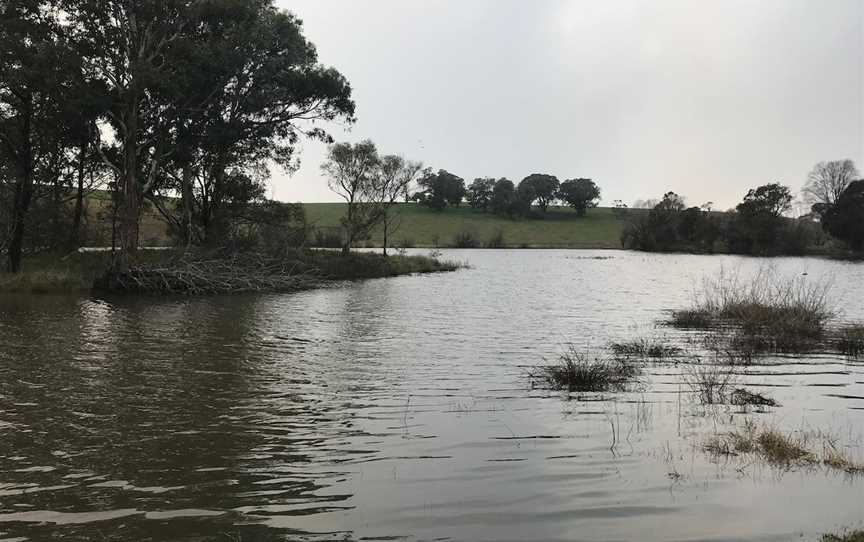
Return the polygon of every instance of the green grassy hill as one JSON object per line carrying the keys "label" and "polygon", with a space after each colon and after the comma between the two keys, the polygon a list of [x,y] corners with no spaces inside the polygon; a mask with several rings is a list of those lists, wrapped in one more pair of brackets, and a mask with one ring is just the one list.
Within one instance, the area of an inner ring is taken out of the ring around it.
{"label": "green grassy hill", "polygon": [[[395,210],[401,218],[401,224],[395,232],[390,234],[390,246],[443,247],[454,246],[456,236],[462,233],[470,233],[483,245],[500,230],[506,247],[559,248],[621,248],[620,239],[622,223],[613,213],[611,208],[600,208],[589,210],[587,216],[579,218],[571,208],[558,207],[550,208],[546,218],[512,220],[507,218],[471,209],[466,206],[436,211],[414,204],[399,204]],[[308,222],[319,229],[337,228],[341,217],[345,215],[345,204],[337,203],[304,203]],[[382,233],[379,229],[374,232],[369,246],[382,246]]]}

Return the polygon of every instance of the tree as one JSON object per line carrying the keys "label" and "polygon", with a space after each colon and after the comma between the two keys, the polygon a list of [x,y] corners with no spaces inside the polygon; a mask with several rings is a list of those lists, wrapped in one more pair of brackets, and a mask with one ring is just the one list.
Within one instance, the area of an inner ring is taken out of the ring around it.
{"label": "tree", "polygon": [[[73,93],[76,60],[71,54],[56,16],[56,6],[51,2],[36,0],[16,0],[0,3],[0,160],[4,165],[3,184],[9,186],[9,238],[4,244],[8,253],[6,269],[11,272],[19,272],[31,207],[42,192],[50,189],[58,206],[64,179],[63,174],[70,161],[66,151],[69,144],[68,122],[71,111],[67,104]],[[59,234],[59,224],[55,222],[54,235]]]}
{"label": "tree", "polygon": [[[188,228],[193,205],[199,205],[197,215],[206,221],[219,215],[227,175],[234,170],[257,168],[270,161],[289,168],[300,137],[311,137],[329,141],[326,132],[310,123],[318,120],[353,119],[354,104],[350,99],[350,87],[338,71],[318,65],[314,47],[303,37],[300,20],[273,7],[272,0],[190,2],[186,0],[62,0],[74,35],[94,77],[105,84],[112,103],[108,114],[119,159],[104,158],[118,177],[118,198],[120,205],[120,237],[123,259],[137,250],[139,209],[145,198],[158,206],[160,191],[179,191],[184,202],[184,226]],[[195,202],[192,184],[195,178],[202,187],[201,201]],[[204,222],[205,235],[211,223]]]}
{"label": "tree", "polygon": [[741,203],[737,205],[735,216],[732,222],[728,241],[733,251],[750,254],[757,253],[774,253],[778,251],[780,238],[784,225],[782,215],[790,209],[793,197],[789,188],[778,183],[772,183],[749,190]]}
{"label": "tree", "polygon": [[552,203],[558,196],[558,192],[560,184],[558,179],[553,175],[535,173],[530,175],[521,181],[519,185],[519,191],[527,195],[530,195],[529,206],[536,200],[542,212],[546,213],[548,205]]}
{"label": "tree", "polygon": [[458,207],[464,199],[467,193],[463,179],[445,170],[440,170],[436,173],[428,172],[419,179],[418,183],[423,190],[416,197],[420,203],[436,210],[440,211],[444,209],[449,205]]}
{"label": "tree", "polygon": [[495,178],[476,178],[469,186],[467,190],[467,201],[472,208],[477,209],[487,210],[490,204],[495,184]]}
{"label": "tree", "polygon": [[778,218],[784,213],[790,210],[793,197],[789,188],[778,183],[772,183],[749,190],[743,201],[736,208],[739,214],[751,216],[762,216],[774,218]]}
{"label": "tree", "polygon": [[662,211],[668,211],[679,212],[683,211],[687,208],[685,198],[672,191],[669,192],[665,193],[663,197],[654,207],[655,210]]}
{"label": "tree", "polygon": [[858,178],[859,174],[852,160],[846,160],[819,162],[808,175],[808,179],[802,190],[805,197],[809,202],[815,205],[820,203],[830,207],[836,203],[841,195],[851,182]]}
{"label": "tree", "polygon": [[601,195],[599,187],[590,179],[581,178],[568,180],[562,182],[557,197],[576,210],[578,216],[585,216],[587,209],[596,207],[599,202]]}
{"label": "tree", "polygon": [[859,251],[864,250],[864,180],[858,180],[850,183],[837,199],[835,204],[831,206],[824,216],[823,225],[830,235],[847,243],[852,250]]}
{"label": "tree", "polygon": [[505,178],[502,178],[495,182],[490,203],[490,208],[494,213],[499,214],[513,215],[515,202],[517,197],[516,188],[513,182]]}
{"label": "tree", "polygon": [[327,161],[320,167],[328,179],[330,188],[345,200],[347,205],[346,215],[342,220],[344,235],[343,253],[348,253],[355,242],[368,237],[372,229],[380,224],[384,225],[385,255],[388,232],[392,226],[389,212],[403,194],[405,189],[416,177],[423,164],[405,161],[402,157],[391,155],[380,157],[374,143],[367,139],[357,144],[341,143],[329,147]]}
{"label": "tree", "polygon": [[355,241],[363,237],[381,219],[380,210],[373,202],[378,196],[373,187],[373,179],[380,162],[376,146],[371,140],[365,140],[355,145],[348,143],[338,143],[331,146],[328,150],[327,160],[321,165],[321,170],[328,178],[329,187],[346,201],[347,206],[346,214],[341,220],[344,233],[343,252],[347,254]]}
{"label": "tree", "polygon": [[423,168],[423,164],[419,162],[410,162],[399,156],[393,155],[388,155],[381,158],[376,175],[377,191],[380,204],[383,208],[381,221],[383,233],[383,253],[386,257],[390,235],[396,231],[401,224],[399,213],[392,210],[400,208],[395,205],[400,197],[404,195]]}

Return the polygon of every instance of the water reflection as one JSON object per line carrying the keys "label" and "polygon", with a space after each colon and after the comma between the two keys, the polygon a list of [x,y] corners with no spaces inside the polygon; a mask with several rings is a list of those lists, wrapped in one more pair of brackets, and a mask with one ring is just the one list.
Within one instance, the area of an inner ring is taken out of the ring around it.
{"label": "water reflection", "polygon": [[[629,393],[565,397],[526,386],[524,369],[556,354],[566,341],[597,348],[651,326],[668,309],[685,305],[698,278],[722,265],[756,269],[759,260],[598,252],[609,259],[585,259],[586,253],[561,251],[467,251],[473,270],[452,274],[371,281],[290,295],[163,299],[0,297],[0,539],[191,540],[335,540],[397,537],[496,540],[718,539],[783,540],[864,520],[864,483],[822,473],[794,472],[778,477],[757,467],[718,463],[699,451],[699,438],[742,419],[735,409],[706,410],[688,400],[680,365],[658,364],[647,367],[644,387]],[[782,423],[833,428],[855,443],[864,413],[864,366],[847,360],[776,358],[741,372],[748,386],[768,386],[783,406],[777,413]],[[864,296],[849,284],[864,284],[864,267],[820,260],[785,259],[774,262],[785,269],[836,275],[839,301],[848,317],[864,318]],[[662,330],[683,344],[688,337]]]}

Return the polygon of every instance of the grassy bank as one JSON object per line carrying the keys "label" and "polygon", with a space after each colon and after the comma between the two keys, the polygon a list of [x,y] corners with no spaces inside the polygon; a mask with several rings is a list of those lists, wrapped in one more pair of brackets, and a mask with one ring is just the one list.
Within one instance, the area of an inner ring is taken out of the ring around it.
{"label": "grassy bank", "polygon": [[[468,233],[481,247],[490,243],[500,232],[505,247],[581,248],[621,248],[620,242],[622,223],[609,208],[591,209],[585,217],[579,218],[570,208],[552,207],[544,219],[515,220],[492,214],[474,210],[466,206],[436,211],[414,204],[399,204],[396,209],[402,223],[395,232],[390,234],[390,246],[437,247],[453,247],[457,245],[457,237]],[[314,227],[325,230],[338,228],[340,220],[345,213],[345,205],[338,203],[306,203],[305,208],[308,222]],[[380,247],[383,242],[383,234],[379,228],[373,234],[368,246]]]}
{"label": "grassy bank", "polygon": [[353,252],[347,256],[335,251],[303,250],[276,257],[253,253],[227,254],[165,250],[167,251],[141,251],[128,270],[121,274],[109,273],[112,261],[110,252],[73,253],[68,255],[46,254],[25,258],[23,272],[15,275],[0,273],[0,293],[84,293],[94,289],[147,294],[202,294],[260,292],[288,292],[318,287],[334,281],[353,280],[458,270],[460,264],[423,256],[383,256],[379,254]]}

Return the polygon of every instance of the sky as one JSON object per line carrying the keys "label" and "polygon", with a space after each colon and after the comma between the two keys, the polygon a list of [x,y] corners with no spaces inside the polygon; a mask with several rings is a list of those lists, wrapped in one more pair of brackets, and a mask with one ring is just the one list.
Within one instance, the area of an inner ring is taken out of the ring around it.
{"label": "sky", "polygon": [[[712,200],[718,210],[733,207],[752,187],[777,181],[799,190],[815,162],[849,158],[864,170],[864,0],[703,0],[601,0],[277,0],[277,4],[303,19],[305,36],[316,45],[321,63],[337,68],[352,84],[358,120],[354,125],[329,124],[329,132],[338,141],[374,140],[382,154],[398,154],[436,169],[446,169],[470,182],[477,177],[506,177],[516,182],[532,173],[549,173],[561,179],[590,177],[601,187],[604,206],[619,199],[628,204],[673,190],[695,206]],[[274,170],[271,195],[278,200],[313,202],[338,201],[319,170],[327,149],[322,143],[304,142],[300,169],[290,176]]]}

